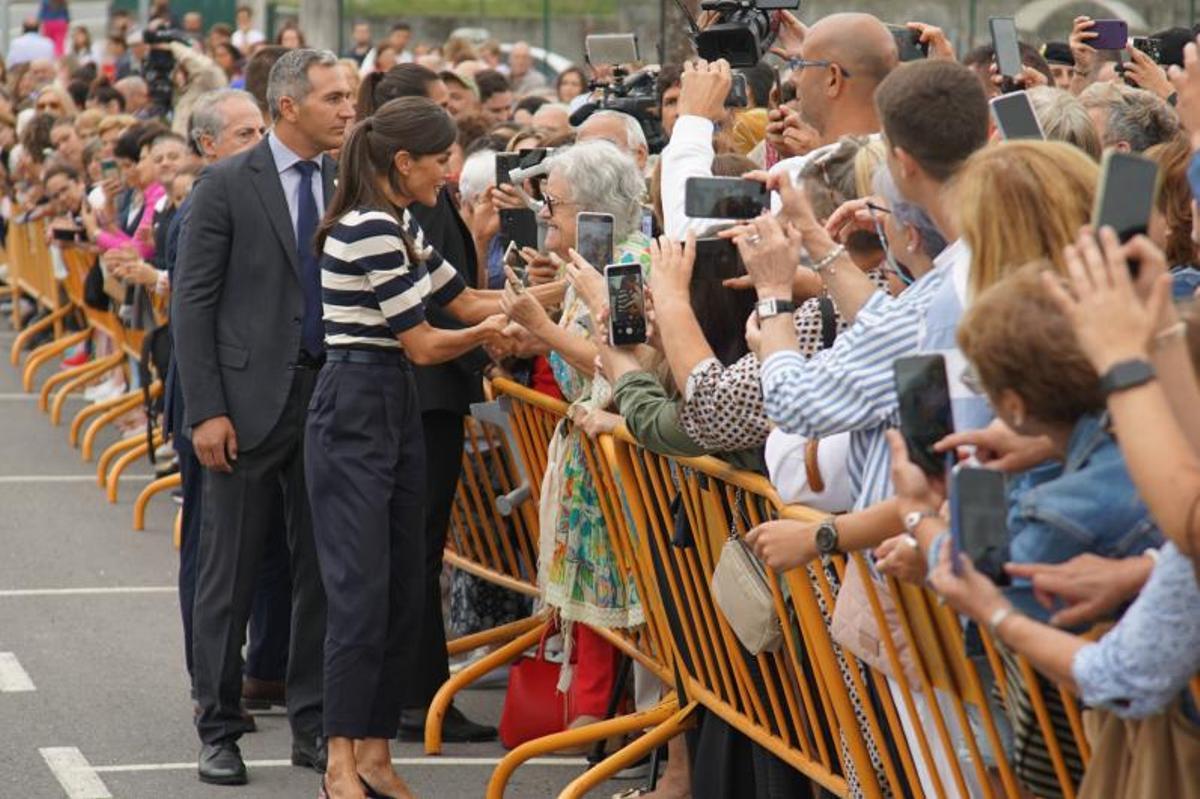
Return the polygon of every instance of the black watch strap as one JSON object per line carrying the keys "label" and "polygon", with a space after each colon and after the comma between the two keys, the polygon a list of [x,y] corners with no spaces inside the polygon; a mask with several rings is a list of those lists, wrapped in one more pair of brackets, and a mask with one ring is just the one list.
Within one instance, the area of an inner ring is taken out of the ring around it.
{"label": "black watch strap", "polygon": [[1143,359],[1131,359],[1114,364],[1100,379],[1100,387],[1105,398],[1115,393],[1140,386],[1156,378],[1154,367],[1149,362]]}

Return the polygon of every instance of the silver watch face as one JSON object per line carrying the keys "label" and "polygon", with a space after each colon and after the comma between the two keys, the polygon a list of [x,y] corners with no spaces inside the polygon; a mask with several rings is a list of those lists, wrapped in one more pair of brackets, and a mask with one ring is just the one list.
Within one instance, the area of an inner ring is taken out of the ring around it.
{"label": "silver watch face", "polygon": [[906,514],[905,514],[903,522],[906,529],[910,534],[913,533],[918,524],[920,523],[922,515],[920,511],[912,511]]}
{"label": "silver watch face", "polygon": [[816,534],[815,541],[818,551],[823,554],[830,554],[836,550],[837,542],[837,534],[836,529],[831,523],[823,523],[818,528]]}

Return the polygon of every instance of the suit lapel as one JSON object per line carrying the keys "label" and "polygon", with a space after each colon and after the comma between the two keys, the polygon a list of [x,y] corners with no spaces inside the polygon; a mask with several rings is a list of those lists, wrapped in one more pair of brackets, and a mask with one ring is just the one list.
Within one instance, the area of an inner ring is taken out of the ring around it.
{"label": "suit lapel", "polygon": [[288,206],[267,138],[264,138],[256,148],[248,163],[252,174],[251,181],[269,218],[272,227],[286,253],[290,263],[298,278],[302,279],[296,245],[295,234]]}

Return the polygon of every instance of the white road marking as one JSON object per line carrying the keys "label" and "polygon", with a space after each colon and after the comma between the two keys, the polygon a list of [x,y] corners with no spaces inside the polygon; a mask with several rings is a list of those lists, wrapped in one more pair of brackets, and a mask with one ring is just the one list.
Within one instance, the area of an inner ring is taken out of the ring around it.
{"label": "white road marking", "polygon": [[11,652],[0,652],[0,692],[29,692],[36,691],[36,687],[28,674],[20,664],[15,654]]}
{"label": "white road marking", "polygon": [[[0,475],[0,484],[27,484],[50,483],[96,483],[96,474],[91,474],[65,475]],[[151,475],[129,474],[122,474],[119,479],[123,481],[148,481],[154,479]]]}
{"label": "white road marking", "polygon": [[87,761],[79,749],[74,747],[49,747],[38,749],[46,763],[65,791],[69,799],[112,799],[112,795],[101,780],[96,771]]}
{"label": "white road marking", "polygon": [[[393,758],[392,763],[399,766],[494,766],[500,762],[500,758],[478,757],[436,757]],[[117,773],[194,770],[197,764],[192,762],[117,765],[92,767],[92,771],[99,773]],[[586,758],[577,757],[555,758],[551,756],[527,760],[522,765],[547,766],[566,766],[579,767],[587,765]],[[289,758],[277,760],[246,760],[247,769],[260,768],[293,767]]]}
{"label": "white road marking", "polygon": [[0,590],[0,598],[55,596],[62,596],[130,594],[146,594],[177,593],[177,586],[119,586],[115,587],[48,588],[38,589],[16,589]]}

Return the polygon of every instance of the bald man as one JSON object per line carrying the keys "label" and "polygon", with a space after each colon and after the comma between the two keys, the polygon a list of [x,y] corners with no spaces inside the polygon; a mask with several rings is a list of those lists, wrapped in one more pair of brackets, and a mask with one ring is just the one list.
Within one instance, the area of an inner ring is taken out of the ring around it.
{"label": "bald man", "polygon": [[564,103],[545,103],[532,115],[531,123],[533,127],[565,133],[570,130],[569,109]]}
{"label": "bald man", "polygon": [[513,91],[518,97],[546,87],[546,78],[534,68],[534,62],[530,47],[526,42],[517,42],[510,48],[509,59],[509,80]]}
{"label": "bald man", "polygon": [[136,116],[150,104],[149,93],[149,87],[146,81],[140,76],[129,76],[118,80],[113,87],[125,98],[125,112]]}

